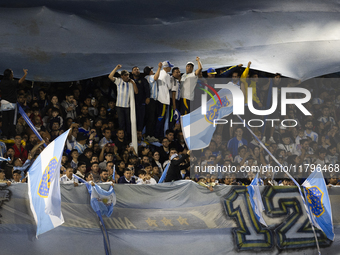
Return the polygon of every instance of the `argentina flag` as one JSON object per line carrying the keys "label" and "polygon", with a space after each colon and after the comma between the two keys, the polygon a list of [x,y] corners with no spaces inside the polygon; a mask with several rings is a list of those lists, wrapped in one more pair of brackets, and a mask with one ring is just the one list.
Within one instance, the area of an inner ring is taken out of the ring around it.
{"label": "argentina flag", "polygon": [[106,215],[104,216],[110,217],[113,211],[113,207],[116,203],[116,196],[114,190],[112,186],[109,187],[111,188],[107,191],[103,190],[102,188],[97,185],[93,186],[92,185],[91,200],[91,206],[96,213],[100,212],[101,215]]}
{"label": "argentina flag", "polygon": [[326,235],[328,239],[334,241],[334,230],[332,216],[331,206],[329,197],[325,181],[322,173],[320,168],[318,167],[305,181],[302,185],[304,188],[308,212],[309,215],[314,226],[318,228],[323,231]]}
{"label": "argentina flag", "polygon": [[258,178],[258,174],[257,172],[256,176],[251,183],[247,188],[251,204],[251,205],[256,217],[260,223],[267,227],[268,227],[262,216],[262,211],[264,211],[264,207],[261,196],[258,183],[259,185],[260,179]]}
{"label": "argentina flag", "polygon": [[185,139],[187,146],[191,150],[203,149],[209,145],[216,127],[213,122],[214,120],[222,118],[231,114],[233,110],[232,95],[229,89],[221,89],[219,92],[212,97],[212,95],[210,92],[209,94],[211,98],[206,104],[206,113],[204,116],[202,113],[202,109],[203,105],[194,111],[187,115],[181,116],[181,120],[183,135]]}
{"label": "argentina flag", "polygon": [[37,229],[36,236],[46,232],[64,223],[63,216],[61,210],[61,200],[59,179],[62,155],[66,139],[67,139],[68,131],[66,131],[46,147],[38,157],[28,171],[28,192],[31,210],[37,225]]}

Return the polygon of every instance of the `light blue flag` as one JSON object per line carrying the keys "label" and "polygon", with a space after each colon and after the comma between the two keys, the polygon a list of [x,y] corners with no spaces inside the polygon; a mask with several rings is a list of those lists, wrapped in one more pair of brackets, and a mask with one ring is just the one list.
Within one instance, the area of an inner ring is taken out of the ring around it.
{"label": "light blue flag", "polygon": [[218,93],[221,99],[221,103],[218,98],[215,94],[214,99],[211,98],[206,104],[206,115],[201,114],[201,110],[202,106],[198,108],[194,111],[187,115],[181,116],[181,120],[183,135],[185,139],[187,146],[191,150],[203,149],[209,145],[216,127],[213,122],[216,119],[220,119],[231,114],[233,110],[232,103],[232,95],[229,89],[221,89]]}
{"label": "light blue flag", "polygon": [[332,213],[330,201],[325,181],[321,170],[319,166],[305,181],[302,185],[304,189],[308,211],[311,221],[313,225],[323,231],[326,235],[328,239],[334,241],[334,230],[332,218]]}
{"label": "light blue flag", "polygon": [[28,193],[32,212],[37,225],[37,231],[36,236],[46,232],[64,223],[63,216],[61,210],[61,200],[59,179],[62,155],[66,139],[67,139],[68,131],[66,131],[46,147],[31,166],[28,172]]}
{"label": "light blue flag", "polygon": [[159,183],[163,183],[166,177],[167,173],[168,170],[171,162],[169,162],[166,166],[163,172],[161,177],[158,182]]}
{"label": "light blue flag", "polygon": [[96,213],[100,212],[101,215],[106,215],[104,216],[110,217],[113,211],[113,208],[116,203],[116,196],[114,190],[112,186],[109,187],[111,188],[107,191],[103,190],[102,188],[97,185],[93,186],[92,185],[91,200],[91,206]]}
{"label": "light blue flag", "polygon": [[256,176],[248,187],[247,187],[251,204],[251,205],[256,217],[260,223],[267,227],[268,227],[262,216],[262,211],[266,210],[265,209],[262,200],[259,188],[259,183],[262,181],[258,178],[258,174],[257,172]]}
{"label": "light blue flag", "polygon": [[85,184],[91,197],[91,206],[93,210],[97,213],[99,220],[100,227],[102,232],[105,252],[106,255],[111,255],[111,251],[109,237],[103,220],[102,215],[107,215],[105,216],[110,217],[113,211],[113,207],[116,203],[116,196],[112,185],[108,191],[103,190],[100,186],[97,185],[93,186],[88,182],[73,174],[73,176],[81,182]]}

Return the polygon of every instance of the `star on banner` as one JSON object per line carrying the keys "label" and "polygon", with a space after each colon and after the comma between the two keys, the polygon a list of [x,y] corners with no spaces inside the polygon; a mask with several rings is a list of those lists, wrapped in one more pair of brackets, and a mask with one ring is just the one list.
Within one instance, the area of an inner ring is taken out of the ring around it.
{"label": "star on banner", "polygon": [[187,222],[187,218],[182,218],[180,215],[178,219],[177,219],[180,224],[183,225],[184,224],[189,225]]}
{"label": "star on banner", "polygon": [[156,220],[151,220],[149,217],[148,220],[144,220],[148,223],[149,226],[154,226],[158,227],[157,223],[156,225]]}
{"label": "star on banner", "polygon": [[173,226],[172,222],[171,224],[171,219],[168,219],[164,217],[164,218],[161,220],[166,227],[168,225]]}

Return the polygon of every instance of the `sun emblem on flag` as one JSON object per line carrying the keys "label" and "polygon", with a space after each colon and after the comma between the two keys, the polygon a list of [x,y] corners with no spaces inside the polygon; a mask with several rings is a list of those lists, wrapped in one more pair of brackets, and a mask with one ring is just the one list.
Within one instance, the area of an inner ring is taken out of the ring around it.
{"label": "sun emblem on flag", "polygon": [[317,186],[313,186],[308,188],[305,187],[308,202],[312,212],[316,217],[320,217],[325,211],[325,210],[323,206],[323,198],[324,194]]}
{"label": "sun emblem on flag", "polygon": [[51,159],[48,164],[44,171],[43,175],[38,188],[38,194],[40,197],[47,198],[49,194],[51,180],[56,171],[56,169],[58,162],[56,157],[55,157]]}
{"label": "sun emblem on flag", "polygon": [[218,118],[218,111],[223,107],[225,107],[229,105],[229,101],[227,97],[225,96],[220,98],[222,99],[221,100],[223,105],[218,101],[215,102],[215,104],[210,105],[209,109],[206,114],[205,117],[205,118],[209,123],[213,124],[213,120]]}

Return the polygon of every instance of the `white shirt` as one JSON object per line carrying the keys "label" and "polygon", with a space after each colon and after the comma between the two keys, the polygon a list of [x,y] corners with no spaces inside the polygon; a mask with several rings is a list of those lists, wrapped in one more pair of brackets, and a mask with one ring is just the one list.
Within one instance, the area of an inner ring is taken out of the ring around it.
{"label": "white shirt", "polygon": [[78,183],[78,179],[76,179],[72,174],[72,178],[70,180],[66,175],[62,175],[64,176],[60,177],[60,183],[74,183],[74,182]]}
{"label": "white shirt", "polygon": [[136,182],[136,184],[157,184],[156,180],[154,178],[150,178],[150,180],[147,180],[143,181],[143,179],[139,178],[138,179]]}
{"label": "white shirt", "polygon": [[116,78],[114,83],[117,85],[117,95],[116,106],[118,107],[122,107],[126,108],[130,107],[130,103],[129,90],[132,89],[133,89],[133,84],[130,82],[125,82],[120,78]]}
{"label": "white shirt", "polygon": [[150,98],[155,99],[153,100],[157,100],[158,96],[158,86],[157,81],[154,80],[154,75],[148,75],[144,77],[148,81],[150,88]]}
{"label": "white shirt", "polygon": [[[179,94],[181,94],[180,91],[180,85],[181,87],[180,81],[176,79],[172,76],[171,77],[171,83],[172,87],[171,91],[174,92],[176,92],[175,99],[178,100],[179,100],[181,95]],[[172,97],[172,93],[170,95],[171,99]]]}
{"label": "white shirt", "polygon": [[160,73],[158,81],[158,96],[157,100],[161,103],[163,104],[170,105],[170,95],[169,90],[170,90],[172,86],[171,87],[170,75],[163,70],[161,70]]}
{"label": "white shirt", "polygon": [[312,131],[311,132],[309,135],[305,129],[304,133],[305,138],[306,137],[310,137],[312,140],[313,141],[318,142],[318,134]]}
{"label": "white shirt", "polygon": [[292,143],[288,145],[283,144],[279,143],[281,144],[278,144],[278,149],[281,149],[287,152],[290,152],[295,155],[299,155],[299,153],[296,148],[296,144],[294,143]]}
{"label": "white shirt", "polygon": [[198,78],[195,73],[194,70],[192,73],[186,74],[186,73],[182,75],[181,82],[181,98],[184,98],[192,101],[193,99],[194,101],[194,90],[196,86]]}

